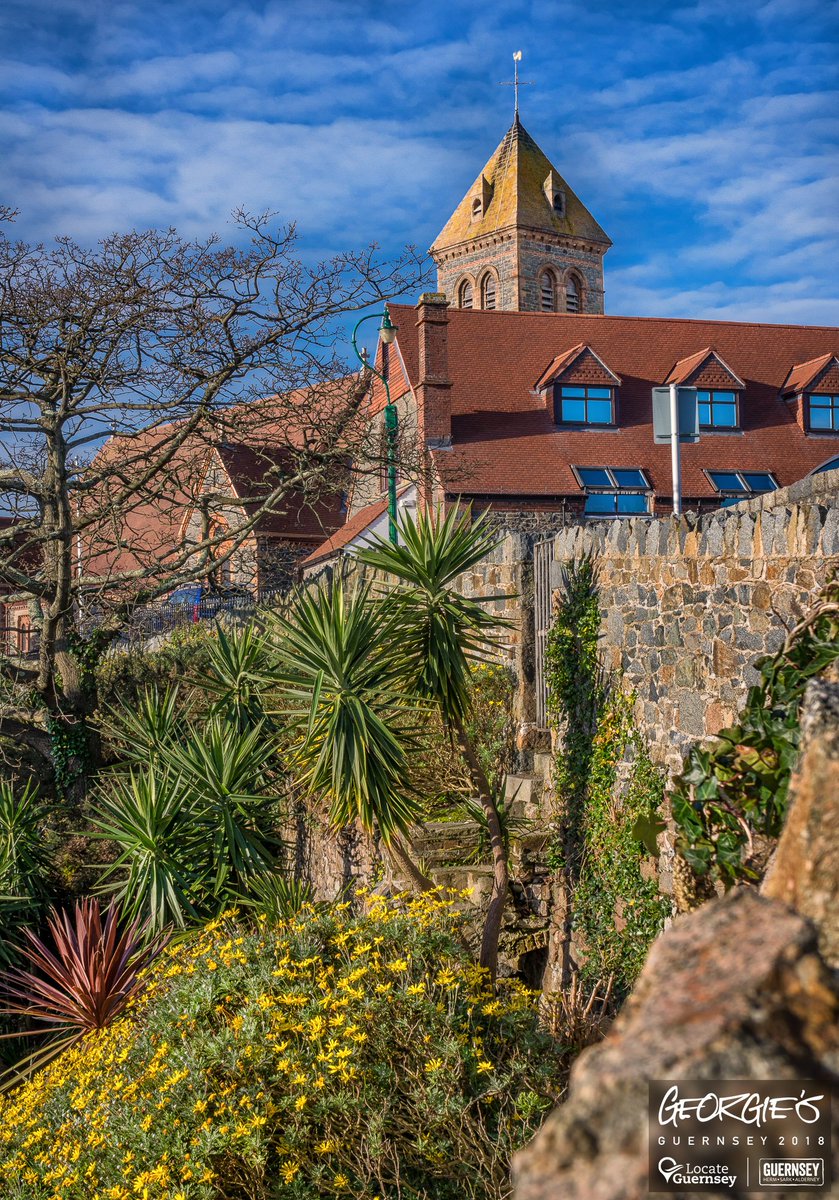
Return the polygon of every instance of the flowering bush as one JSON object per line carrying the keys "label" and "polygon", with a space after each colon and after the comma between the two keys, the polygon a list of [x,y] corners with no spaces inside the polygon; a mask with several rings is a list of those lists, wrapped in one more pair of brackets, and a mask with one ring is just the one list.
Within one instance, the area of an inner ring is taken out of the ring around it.
{"label": "flowering bush", "polygon": [[91,1034],[10,1096],[0,1098],[0,1192],[6,1200],[184,1200],[340,1197],[428,1200],[499,1198],[509,1194],[508,1167],[512,1152],[530,1138],[559,1091],[567,1065],[560,1049],[538,1030],[531,994],[514,982],[491,994],[485,972],[471,963],[455,936],[459,896],[437,892],[398,902],[362,896],[362,916],[343,903],[321,912],[308,907],[287,922],[247,926],[230,912],[163,953],[147,974],[147,989],[110,1028]]}

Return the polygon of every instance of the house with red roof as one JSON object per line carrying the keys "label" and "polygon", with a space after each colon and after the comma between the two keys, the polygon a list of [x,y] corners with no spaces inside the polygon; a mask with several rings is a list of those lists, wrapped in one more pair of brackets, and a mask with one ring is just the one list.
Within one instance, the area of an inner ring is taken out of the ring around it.
{"label": "house with red roof", "polygon": [[[681,447],[683,507],[704,511],[791,484],[809,474],[839,466],[839,328],[724,321],[615,316],[604,314],[603,257],[612,243],[516,118],[513,125],[430,249],[438,269],[438,292],[423,294],[416,305],[389,305],[396,340],[378,346],[374,365],[387,379],[403,430],[409,430],[423,454],[424,468],[414,482],[419,502],[470,502],[477,508],[491,507],[510,527],[526,526],[537,513],[543,525],[672,512],[671,448],[654,439],[652,389],[672,384],[696,389],[700,438]],[[385,483],[367,479],[350,494],[347,523],[304,562],[308,570],[362,543],[386,510]],[[370,420],[382,427],[386,389],[374,378],[370,395]]]}

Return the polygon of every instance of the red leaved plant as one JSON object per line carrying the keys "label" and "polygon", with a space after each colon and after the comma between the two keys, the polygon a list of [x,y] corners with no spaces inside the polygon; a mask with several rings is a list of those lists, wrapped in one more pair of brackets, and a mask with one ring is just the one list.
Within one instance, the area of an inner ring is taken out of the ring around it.
{"label": "red leaved plant", "polygon": [[98,901],[84,898],[69,913],[53,910],[47,921],[55,949],[51,949],[29,929],[21,953],[33,970],[13,967],[0,974],[0,1014],[23,1016],[42,1023],[44,1027],[0,1035],[6,1037],[58,1034],[48,1047],[22,1061],[12,1078],[5,1077],[0,1088],[9,1086],[91,1031],[110,1025],[141,988],[140,974],[162,947],[161,939],[147,940],[144,925],[137,918],[120,933],[118,905],[111,903],[103,917]]}

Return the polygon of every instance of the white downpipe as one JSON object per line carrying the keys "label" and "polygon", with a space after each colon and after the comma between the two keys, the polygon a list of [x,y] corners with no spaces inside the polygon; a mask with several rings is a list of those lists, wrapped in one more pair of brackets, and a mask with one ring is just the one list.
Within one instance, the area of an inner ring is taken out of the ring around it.
{"label": "white downpipe", "polygon": [[679,415],[677,386],[670,383],[670,411],[671,433],[671,464],[673,495],[673,514],[680,517],[682,510],[682,495],[680,449],[679,434]]}

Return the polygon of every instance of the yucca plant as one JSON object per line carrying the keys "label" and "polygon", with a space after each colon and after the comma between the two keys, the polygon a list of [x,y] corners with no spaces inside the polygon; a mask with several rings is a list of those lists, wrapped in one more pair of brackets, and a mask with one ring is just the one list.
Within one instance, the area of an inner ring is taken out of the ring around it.
{"label": "yucca plant", "polygon": [[367,831],[378,828],[386,845],[396,841],[418,817],[421,805],[408,786],[407,752],[417,718],[416,702],[407,697],[402,685],[403,667],[398,658],[394,618],[373,602],[367,585],[347,595],[340,582],[327,585],[321,583],[294,595],[285,613],[277,618],[271,630],[275,662],[268,679],[279,695],[283,717],[292,732],[291,764],[310,791],[328,796],[332,824],[340,829],[358,818]]}
{"label": "yucca plant", "polygon": [[462,595],[454,588],[458,578],[498,546],[498,534],[488,525],[488,514],[473,521],[471,511],[452,508],[447,514],[422,512],[414,519],[407,515],[399,524],[399,545],[381,536],[359,553],[358,560],[397,580],[396,585],[387,587],[384,608],[390,615],[389,628],[398,640],[398,660],[404,687],[437,709],[461,754],[481,806],[492,851],[494,873],[493,888],[483,931],[480,962],[495,976],[502,917],[508,890],[508,857],[499,797],[495,794],[466,723],[471,686],[470,663],[486,661],[499,649],[499,630],[510,622],[486,612],[479,602]]}
{"label": "yucca plant", "polygon": [[211,711],[215,715],[222,715],[243,732],[258,724],[265,725],[267,719],[263,701],[264,679],[268,656],[264,636],[252,622],[247,625],[227,631],[219,625],[216,638],[212,640],[208,648],[208,660],[199,681],[201,686],[215,697]]}
{"label": "yucca plant", "polygon": [[211,887],[214,895],[224,897],[232,887],[246,885],[249,878],[273,870],[281,842],[275,830],[277,798],[266,793],[270,778],[267,768],[274,747],[263,722],[243,731],[234,723],[216,715],[201,729],[195,730],[181,744],[168,747],[162,754],[163,762],[177,780],[180,798],[194,818],[200,860],[208,865],[212,873]]}
{"label": "yucca plant", "polygon": [[292,918],[305,908],[315,905],[313,888],[300,880],[277,873],[256,877],[250,881],[247,892],[238,897],[238,901],[244,908],[249,909],[256,915],[267,919],[270,924],[275,924]]}
{"label": "yucca plant", "polygon": [[134,705],[121,704],[109,710],[104,721],[105,732],[118,744],[122,760],[136,763],[153,761],[159,756],[163,748],[173,744],[181,734],[189,709],[177,684],[160,687],[156,684],[144,688]]}
{"label": "yucca plant", "polygon": [[116,859],[105,866],[101,891],[114,896],[128,917],[148,919],[151,930],[158,934],[170,924],[182,929],[190,921],[199,919],[207,889],[211,865],[206,859],[203,846],[204,829],[175,777],[166,766],[151,764],[143,768],[132,767],[129,773],[105,780],[91,810],[92,836],[114,842],[119,852]]}
{"label": "yucca plant", "polygon": [[44,833],[47,810],[36,785],[31,781],[16,790],[10,780],[0,780],[0,964],[9,965],[18,959],[23,927],[36,916],[47,895],[50,866],[50,856]]}
{"label": "yucca plant", "polygon": [[47,921],[52,943],[52,948],[31,931],[26,931],[26,943],[22,951],[28,967],[11,967],[0,976],[0,1012],[36,1023],[21,1034],[7,1034],[2,1036],[52,1036],[50,1046],[26,1058],[14,1073],[3,1081],[7,1087],[91,1031],[106,1027],[122,1012],[141,987],[140,973],[161,949],[162,940],[149,940],[138,918],[120,931],[120,911],[116,904],[110,903],[103,922],[99,902],[83,898],[70,913],[53,910]]}
{"label": "yucca plant", "polygon": [[44,824],[47,814],[46,806],[39,793],[38,787],[31,780],[16,791],[10,780],[0,780],[0,891],[33,897],[43,892],[49,867],[49,857],[44,838]]}

